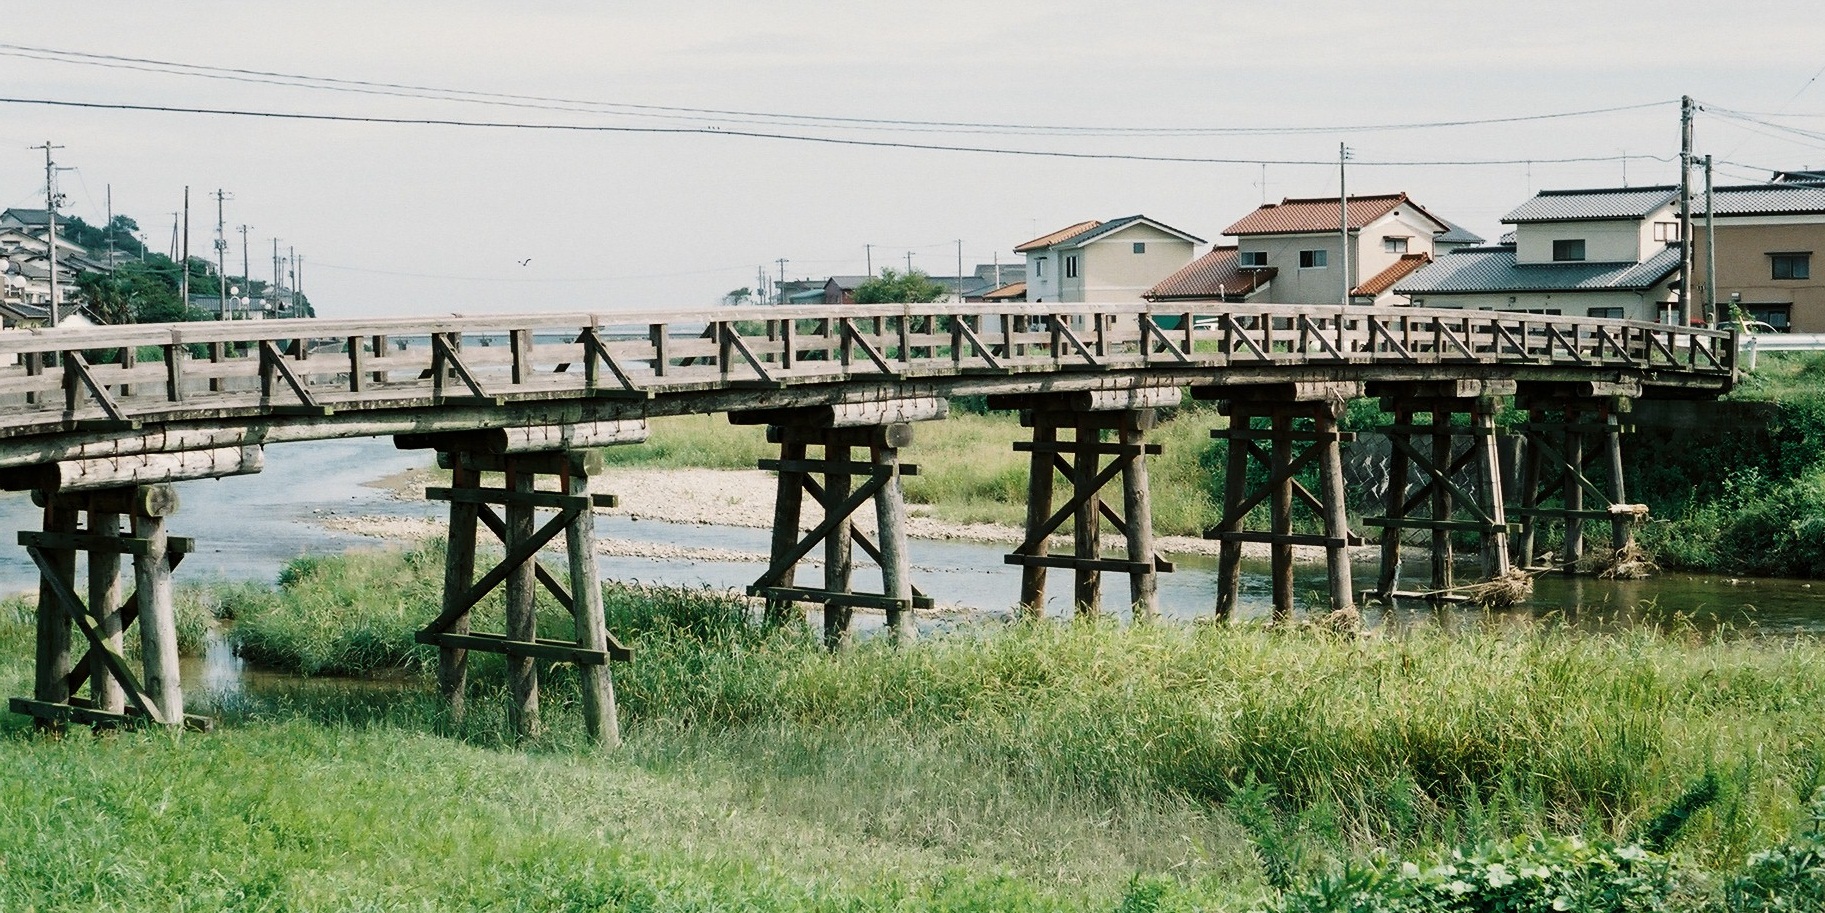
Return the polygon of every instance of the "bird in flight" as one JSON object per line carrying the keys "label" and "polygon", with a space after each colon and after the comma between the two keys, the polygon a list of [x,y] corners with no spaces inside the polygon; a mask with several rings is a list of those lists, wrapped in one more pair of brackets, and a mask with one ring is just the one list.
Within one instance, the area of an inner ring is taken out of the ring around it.
{"label": "bird in flight", "polygon": [[527,258],[519,261],[519,264],[524,267],[530,263],[531,258]]}

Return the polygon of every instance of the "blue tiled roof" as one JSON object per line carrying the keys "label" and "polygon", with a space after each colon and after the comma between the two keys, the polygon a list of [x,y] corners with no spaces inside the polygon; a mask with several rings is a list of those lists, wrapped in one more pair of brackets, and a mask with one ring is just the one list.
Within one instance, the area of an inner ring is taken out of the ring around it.
{"label": "blue tiled roof", "polygon": [[1647,216],[1677,197],[1678,188],[1670,186],[1585,190],[1566,190],[1544,191],[1503,218],[1505,223],[1619,219],[1639,219]]}
{"label": "blue tiled roof", "polygon": [[1640,263],[1595,262],[1518,264],[1513,246],[1463,248],[1446,254],[1399,282],[1394,290],[1400,295],[1423,294],[1622,290],[1642,290],[1651,288],[1671,275],[1679,266],[1679,248],[1668,246]]}
{"label": "blue tiled roof", "polygon": [[1460,244],[1479,244],[1486,240],[1461,226],[1450,221],[1441,219],[1447,227],[1447,231],[1435,236],[1435,243]]}
{"label": "blue tiled roof", "polygon": [[1075,248],[1080,247],[1098,238],[1115,232],[1140,222],[1146,222],[1172,234],[1176,234],[1195,243],[1204,243],[1201,239],[1138,214],[1108,221],[1080,234],[1071,237],[1056,246],[1066,248]]}
{"label": "blue tiled roof", "polygon": [[[1717,216],[1816,213],[1825,213],[1825,185],[1790,183],[1786,184],[1729,186],[1714,188],[1712,196]],[[1696,217],[1702,217],[1705,209],[1704,193],[1694,193],[1693,208]]]}

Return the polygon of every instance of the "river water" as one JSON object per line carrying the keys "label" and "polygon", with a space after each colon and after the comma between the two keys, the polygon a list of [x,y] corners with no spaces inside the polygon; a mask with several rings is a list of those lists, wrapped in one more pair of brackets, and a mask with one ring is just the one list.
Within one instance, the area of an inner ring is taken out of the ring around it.
{"label": "river water", "polygon": [[[327,529],[320,522],[326,515],[438,517],[443,504],[395,499],[372,481],[429,464],[426,451],[397,451],[385,438],[320,441],[268,447],[266,470],[257,475],[179,483],[182,508],[169,525],[173,534],[195,537],[199,546],[178,571],[179,581],[273,580],[284,563],[298,556],[381,546],[375,539]],[[1550,575],[1538,577],[1532,599],[1508,613],[1514,617],[1560,614],[1571,624],[1588,627],[1691,623],[1702,630],[1722,624],[1775,635],[1825,631],[1825,582],[1667,574],[1633,582]],[[1019,570],[1002,562],[1005,546],[914,539],[909,545],[915,584],[941,603],[992,613],[1006,613],[1018,596]],[[758,561],[715,561],[602,556],[599,563],[606,578],[739,589],[752,582],[764,568]],[[669,523],[606,515],[598,520],[601,536],[663,544],[766,554],[769,539],[766,530]],[[1161,610],[1170,617],[1189,619],[1210,615],[1216,596],[1215,559],[1194,555],[1173,555],[1178,571],[1160,576]],[[41,517],[25,493],[0,493],[0,594],[35,589],[36,571],[12,531],[38,528]],[[1241,617],[1264,617],[1270,609],[1270,585],[1265,564],[1244,563]],[[1297,589],[1316,598],[1326,590],[1322,564],[1309,564],[1296,570]],[[1054,571],[1048,612],[1063,615],[1070,599],[1070,573]],[[1111,574],[1105,578],[1106,611],[1125,614],[1127,579]],[[1430,609],[1404,607],[1397,611],[1367,610],[1368,623],[1426,615]],[[1427,578],[1424,560],[1414,553],[1406,562],[1406,585],[1415,587]],[[879,577],[871,567],[858,567],[854,583],[859,591],[879,590]],[[1365,563],[1355,568],[1359,589],[1374,581],[1375,567]],[[802,580],[816,581],[818,568],[801,570]]]}

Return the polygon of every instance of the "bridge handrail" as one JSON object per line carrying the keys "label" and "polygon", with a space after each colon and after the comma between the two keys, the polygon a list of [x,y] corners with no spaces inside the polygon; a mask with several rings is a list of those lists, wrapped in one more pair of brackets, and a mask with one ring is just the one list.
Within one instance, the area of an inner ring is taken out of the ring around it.
{"label": "bridge handrail", "polygon": [[79,424],[273,413],[278,410],[385,409],[460,401],[493,402],[607,395],[649,396],[658,391],[827,382],[867,376],[959,376],[980,372],[1180,369],[1181,373],[1229,367],[1495,365],[1565,368],[1595,377],[1620,370],[1685,377],[1726,387],[1735,373],[1735,332],[1638,322],[1479,310],[1140,302],[1069,304],[1035,302],[1019,304],[828,305],[616,312],[214,322],[0,331],[0,435],[50,433]]}

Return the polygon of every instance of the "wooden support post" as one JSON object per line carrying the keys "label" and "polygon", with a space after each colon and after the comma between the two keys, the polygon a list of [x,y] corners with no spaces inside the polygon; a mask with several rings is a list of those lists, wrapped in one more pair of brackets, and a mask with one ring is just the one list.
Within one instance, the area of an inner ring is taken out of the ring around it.
{"label": "wooden support post", "polygon": [[[1097,441],[1099,436],[1098,424],[1080,417],[1075,426],[1075,440],[1079,444],[1073,465],[1073,497],[1078,502],[1074,518],[1074,556],[1081,561],[1094,560],[1100,557],[1101,498],[1095,482],[1099,466],[1099,457],[1094,448],[1081,445]],[[1101,614],[1101,571],[1079,565],[1074,572],[1074,611],[1078,617],[1094,617]],[[1055,333],[1060,323],[1054,320]]]}
{"label": "wooden support post", "polygon": [[[1226,460],[1222,517],[1218,530],[1223,533],[1238,533],[1242,531],[1247,513],[1242,509],[1247,493],[1248,440],[1232,436],[1226,443]],[[1227,622],[1233,618],[1239,596],[1242,541],[1231,538],[1220,539],[1216,615],[1219,621]],[[1230,430],[1248,430],[1252,423],[1253,413],[1245,403],[1235,401],[1230,408],[1229,425]]]}
{"label": "wooden support post", "polygon": [[[510,692],[508,723],[516,741],[522,742],[540,736],[538,670],[533,656],[508,654],[506,661]],[[538,639],[536,611],[536,588],[534,559],[530,557],[509,571],[505,583],[506,639],[532,643]],[[505,545],[510,555],[534,537],[534,505],[525,500],[515,500],[504,504],[506,534]],[[530,494],[534,489],[534,474],[521,465],[520,457],[510,456],[505,459],[505,487],[514,494]]]}
{"label": "wooden support post", "polygon": [[1453,440],[1450,422],[1450,409],[1435,402],[1431,409],[1431,449],[1432,463],[1438,475],[1431,480],[1431,517],[1435,524],[1431,532],[1431,585],[1434,592],[1442,592],[1453,588],[1455,579],[1453,546],[1450,530],[1441,524],[1449,520],[1454,511],[1453,498],[1444,476],[1453,461]]}
{"label": "wooden support post", "polygon": [[[1376,596],[1385,601],[1392,601],[1399,586],[1401,563],[1400,549],[1404,528],[1397,524],[1407,516],[1406,506],[1411,468],[1408,453],[1397,444],[1391,447],[1387,484],[1386,505],[1387,519],[1395,522],[1382,528],[1380,573]],[[1394,428],[1401,429],[1412,428],[1414,411],[1410,408],[1397,405],[1394,411]],[[1390,440],[1398,435],[1401,443],[1411,442],[1411,435],[1403,431],[1389,431]]]}
{"label": "wooden support post", "polygon": [[1584,464],[1584,433],[1576,427],[1585,417],[1569,407],[1565,414],[1567,429],[1565,437],[1564,462],[1562,469],[1562,497],[1566,513],[1564,539],[1563,569],[1566,575],[1575,574],[1584,552],[1583,519],[1577,514],[1584,509],[1584,490],[1579,480]]}
{"label": "wooden support post", "polygon": [[[37,701],[54,704],[68,704],[70,696],[68,678],[72,668],[71,645],[73,623],[61,607],[59,596],[51,582],[41,578],[37,607],[36,656],[34,697]],[[43,528],[47,534],[74,534],[77,530],[77,510],[48,500],[43,509]],[[52,566],[65,580],[73,579],[75,572],[75,550],[68,548],[50,548],[45,550]],[[40,718],[37,722],[38,729],[62,729],[62,724]]]}
{"label": "wooden support post", "polygon": [[[1057,442],[1057,429],[1052,412],[1035,411],[1031,413],[1035,446],[1029,462],[1029,480],[1026,519],[1026,532],[1029,539],[1053,513],[1054,465],[1055,455],[1048,447]],[[1016,615],[1034,621],[1043,617],[1046,594],[1047,566],[1035,563],[1022,566],[1020,595]],[[1046,537],[1039,537],[1033,544],[1033,554],[1042,558],[1049,553],[1049,542]]]}
{"label": "wooden support post", "polygon": [[870,449],[872,461],[892,474],[875,496],[880,565],[883,582],[883,594],[891,599],[904,600],[903,607],[888,608],[887,625],[891,637],[899,644],[909,643],[917,637],[912,608],[913,594],[907,550],[907,517],[901,476],[898,471],[898,448],[890,446],[876,446]]}
{"label": "wooden support post", "polygon": [[[1609,497],[1613,505],[1627,504],[1621,442],[1621,427],[1614,411],[1606,408],[1604,415],[1606,429],[1605,433],[1609,475]],[[1612,547],[1616,554],[1616,560],[1620,561],[1622,554],[1633,548],[1633,521],[1618,513],[1612,521]]]}
{"label": "wooden support post", "polygon": [[1495,417],[1496,403],[1491,397],[1478,400],[1471,414],[1473,434],[1471,444],[1479,450],[1476,459],[1480,487],[1488,523],[1482,534],[1480,543],[1483,563],[1483,577],[1491,580],[1505,576],[1509,570],[1508,536],[1501,480],[1502,476],[1497,446]]}
{"label": "wooden support post", "polygon": [[[1271,530],[1275,537],[1290,537],[1292,533],[1293,480],[1290,475],[1292,458],[1291,415],[1284,407],[1272,410],[1272,474],[1283,477],[1273,484],[1271,498]],[[1277,622],[1290,621],[1294,608],[1293,548],[1289,541],[1279,540],[1270,545],[1273,592],[1273,619]]]}
{"label": "wooden support post", "polygon": [[1130,571],[1131,608],[1136,620],[1152,620],[1159,615],[1158,578],[1152,559],[1154,553],[1149,476],[1144,448],[1145,429],[1152,424],[1153,412],[1130,409],[1122,414],[1119,442],[1138,451],[1123,467],[1124,516],[1128,554],[1131,560],[1146,561],[1146,568]]}
{"label": "wooden support post", "polygon": [[[771,541],[771,555],[777,556],[785,553],[797,543],[800,532],[806,473],[795,468],[781,468],[776,475],[778,484]],[[777,597],[768,599],[763,620],[768,626],[777,627],[787,623],[796,603],[791,600]],[[802,438],[789,437],[781,441],[781,467],[791,467],[802,463],[807,457],[807,447]],[[787,569],[774,585],[789,588],[796,586],[796,563]]]}
{"label": "wooden support post", "polygon": [[[566,529],[570,589],[577,646],[585,650],[606,652],[609,647],[600,582],[595,557],[595,517],[592,511],[585,509],[577,512]],[[580,664],[579,671],[586,730],[591,741],[611,749],[620,745],[617,705],[610,665],[604,664]],[[589,500],[589,464],[585,453],[574,451],[565,454],[564,490],[571,497]]]}
{"label": "wooden support post", "polygon": [[1326,544],[1328,579],[1332,611],[1345,611],[1354,608],[1353,580],[1348,545],[1350,533],[1348,522],[1346,486],[1344,479],[1338,421],[1343,405],[1337,402],[1318,409],[1314,413],[1316,430],[1321,438],[1312,445],[1322,448],[1319,459]]}
{"label": "wooden support post", "polygon": [[[1520,496],[1521,528],[1516,546],[1516,559],[1523,568],[1533,568],[1536,559],[1537,531],[1541,519],[1533,512],[1539,505],[1539,487],[1542,481],[1544,455],[1537,439],[1543,432],[1536,430],[1527,430],[1521,439],[1523,449]],[[1543,411],[1536,408],[1530,411],[1530,424],[1544,422]]]}
{"label": "wooden support post", "polygon": [[[452,498],[447,542],[443,596],[441,612],[454,618],[445,630],[456,635],[468,635],[471,631],[469,610],[460,604],[473,584],[480,503]],[[439,645],[438,686],[453,725],[461,725],[465,714],[468,649],[447,643]],[[461,459],[452,459],[451,464],[453,490],[472,490],[480,487],[480,472],[468,466]]]}
{"label": "wooden support post", "polygon": [[[89,607],[97,633],[105,647],[117,654],[124,654],[120,552],[92,549],[88,554],[88,587]],[[89,671],[90,699],[95,709],[116,714],[125,713],[125,694],[119,682],[114,679],[106,658],[98,652],[92,657]],[[119,538],[121,530],[120,513],[99,509],[92,502],[88,515],[88,531],[89,535]]]}
{"label": "wooden support post", "polygon": [[134,559],[139,615],[140,642],[144,669],[144,687],[150,702],[168,725],[183,726],[184,714],[168,539],[163,516],[135,516],[135,537],[145,541],[144,550]]}
{"label": "wooden support post", "polygon": [[[838,518],[825,539],[825,590],[834,594],[849,594],[851,585],[852,561],[851,518],[845,516]],[[825,476],[827,510],[833,510],[850,498],[852,475],[838,468],[850,459],[850,446],[827,443],[824,448],[825,458],[831,467]],[[853,642],[850,629],[853,607],[840,601],[828,601],[823,609],[825,647],[833,651],[848,648]]]}

